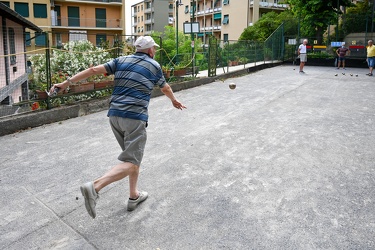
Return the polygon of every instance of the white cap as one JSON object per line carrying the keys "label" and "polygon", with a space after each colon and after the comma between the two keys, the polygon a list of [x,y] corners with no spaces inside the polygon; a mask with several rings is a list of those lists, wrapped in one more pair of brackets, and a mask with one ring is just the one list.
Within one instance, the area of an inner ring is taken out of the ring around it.
{"label": "white cap", "polygon": [[135,41],[134,45],[136,48],[141,50],[150,48],[154,46],[160,47],[159,45],[155,43],[155,42],[151,36],[141,36]]}
{"label": "white cap", "polygon": [[342,42],[342,46],[346,45],[345,44],[345,42]]}

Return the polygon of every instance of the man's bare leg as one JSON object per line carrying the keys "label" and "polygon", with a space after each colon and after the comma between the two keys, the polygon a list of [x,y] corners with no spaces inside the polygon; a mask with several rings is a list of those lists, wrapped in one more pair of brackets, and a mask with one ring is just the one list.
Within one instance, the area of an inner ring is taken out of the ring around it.
{"label": "man's bare leg", "polygon": [[114,167],[101,177],[94,181],[94,187],[96,192],[98,193],[101,189],[110,184],[114,182],[122,179],[128,176],[129,176],[130,198],[137,198],[138,196],[137,184],[138,180],[139,172],[139,166],[133,164],[129,162],[124,162],[119,164]]}

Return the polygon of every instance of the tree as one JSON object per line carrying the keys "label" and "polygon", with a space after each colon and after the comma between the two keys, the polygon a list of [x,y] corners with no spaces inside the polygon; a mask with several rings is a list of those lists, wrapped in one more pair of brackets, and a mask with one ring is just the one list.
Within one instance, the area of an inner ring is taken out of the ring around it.
{"label": "tree", "polygon": [[329,25],[333,24],[337,24],[338,20],[338,15],[342,14],[340,6],[348,7],[353,6],[350,0],[327,0],[323,1],[319,0],[285,0],[290,5],[293,12],[299,19],[301,22],[301,35],[309,37],[315,37],[319,44],[321,44],[323,40],[323,34]]}
{"label": "tree", "polygon": [[[255,41],[265,41],[280,25],[284,22],[293,20],[293,14],[289,11],[285,11],[278,14],[275,12],[270,12],[265,14],[252,26],[247,27],[240,36],[239,40]],[[287,34],[290,30],[283,30]],[[295,23],[294,28],[297,24]]]}
{"label": "tree", "polygon": [[[168,65],[174,67],[176,59],[175,57],[176,53],[176,29],[170,26],[165,26],[165,29],[163,33],[159,32],[153,32],[152,35],[154,37],[162,37],[162,43],[163,61],[161,61],[159,53],[156,54],[155,59],[162,65]],[[191,35],[185,35],[183,32],[179,31],[178,36],[178,46],[179,54],[178,63],[187,66],[191,64],[191,55],[192,51],[191,42]],[[202,42],[198,38],[195,42],[195,52],[198,53],[202,51]]]}
{"label": "tree", "polygon": [[347,9],[345,21],[342,25],[342,28],[345,34],[347,34],[355,32],[367,32],[371,31],[371,28],[373,28],[371,21],[371,17],[373,5],[373,3],[370,3],[369,0],[366,0],[362,2],[359,2],[354,6]]}

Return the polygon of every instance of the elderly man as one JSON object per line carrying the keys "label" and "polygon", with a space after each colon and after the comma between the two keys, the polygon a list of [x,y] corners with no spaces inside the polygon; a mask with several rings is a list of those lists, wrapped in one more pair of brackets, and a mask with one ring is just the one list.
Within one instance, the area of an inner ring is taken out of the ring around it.
{"label": "elderly man", "polygon": [[375,65],[375,47],[372,40],[370,40],[368,41],[367,54],[367,61],[370,72],[366,75],[373,76],[372,72]]}
{"label": "elderly man", "polygon": [[342,67],[345,71],[345,59],[347,58],[345,58],[347,54],[350,54],[350,50],[349,49],[345,47],[345,42],[342,42],[341,47],[336,50],[336,54],[338,55],[338,62],[337,69],[340,69],[340,66],[342,62]]}
{"label": "elderly man", "polygon": [[298,50],[298,54],[300,58],[300,68],[299,72],[302,73],[306,73],[303,71],[306,61],[307,63],[307,49],[306,44],[307,46],[308,40],[306,39],[304,39],[302,44],[299,46]]}
{"label": "elderly man", "polygon": [[92,218],[96,218],[96,203],[99,191],[106,186],[114,182],[129,176],[129,198],[127,208],[128,212],[134,210],[138,204],[147,199],[149,193],[139,191],[137,187],[140,166],[142,160],[147,137],[146,129],[148,120],[148,107],[151,94],[154,86],[159,86],[161,90],[171,101],[174,107],[181,110],[187,107],[177,100],[170,86],[166,83],[160,66],[153,58],[156,52],[155,48],[160,46],[149,36],[141,36],[135,41],[136,53],[132,55],[120,57],[104,64],[87,69],[73,76],[60,84],[56,84],[50,89],[51,94],[57,87],[61,91],[69,86],[69,84],[83,80],[93,75],[100,74],[114,74],[114,88],[112,93],[108,115],[111,128],[122,150],[118,158],[121,161],[100,178],[83,184],[80,188],[85,200],[85,206],[89,214]]}

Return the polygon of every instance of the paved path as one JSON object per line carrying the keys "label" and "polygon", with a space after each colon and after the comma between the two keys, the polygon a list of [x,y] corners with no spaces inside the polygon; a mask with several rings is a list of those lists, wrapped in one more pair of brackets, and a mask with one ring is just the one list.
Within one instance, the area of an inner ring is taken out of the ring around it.
{"label": "paved path", "polygon": [[[126,179],[108,186],[101,192],[97,207],[97,217],[94,221],[86,212],[79,185],[102,174],[114,165],[120,151],[109,128],[105,111],[1,137],[0,142],[1,197],[0,202],[0,249],[312,249],[375,249],[375,243],[375,162],[375,78],[366,76],[366,69],[348,69],[345,76],[333,68],[305,67],[307,74],[300,75],[296,66],[279,66],[247,75],[178,92],[177,96],[189,108],[183,111],[175,110],[165,96],[151,99],[148,139],[139,185],[141,189],[149,191],[150,197],[133,212],[125,211],[129,185]],[[229,81],[237,84],[235,91],[228,88]]]}

